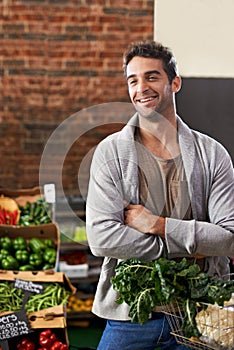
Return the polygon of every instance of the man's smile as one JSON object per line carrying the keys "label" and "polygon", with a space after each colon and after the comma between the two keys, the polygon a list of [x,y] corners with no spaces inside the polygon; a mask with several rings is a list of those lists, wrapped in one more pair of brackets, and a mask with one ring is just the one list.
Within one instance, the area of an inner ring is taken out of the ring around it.
{"label": "man's smile", "polygon": [[144,104],[152,101],[156,99],[158,97],[156,96],[152,96],[148,97],[145,97],[136,99],[136,103],[137,102]]}

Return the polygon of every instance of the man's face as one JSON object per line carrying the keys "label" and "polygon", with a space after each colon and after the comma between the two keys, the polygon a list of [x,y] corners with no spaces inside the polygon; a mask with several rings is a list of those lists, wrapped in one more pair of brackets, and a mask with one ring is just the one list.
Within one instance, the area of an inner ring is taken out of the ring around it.
{"label": "man's face", "polygon": [[129,63],[127,67],[127,79],[129,95],[131,100],[139,114],[145,117],[149,117],[152,115],[152,111],[156,112],[166,117],[169,112],[174,109],[174,92],[178,91],[178,85],[175,78],[171,84],[170,84],[166,73],[163,68],[163,64],[162,60],[158,59],[135,56]]}

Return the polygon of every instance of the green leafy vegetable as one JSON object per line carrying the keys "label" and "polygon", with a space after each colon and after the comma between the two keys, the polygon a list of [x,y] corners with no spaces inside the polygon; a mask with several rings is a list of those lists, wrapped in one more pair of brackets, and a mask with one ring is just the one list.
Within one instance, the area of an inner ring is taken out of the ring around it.
{"label": "green leafy vegetable", "polygon": [[154,310],[155,306],[160,306],[163,304],[169,304],[176,301],[180,306],[184,314],[182,329],[186,337],[198,337],[201,335],[197,327],[195,319],[197,311],[197,304],[201,303],[205,305],[205,303],[216,304],[223,306],[224,301],[228,301],[234,291],[234,281],[217,280],[207,274],[200,271],[200,267],[196,264],[189,263],[185,258],[178,262],[164,258],[161,258],[154,261],[143,261],[139,259],[128,259],[119,263],[116,268],[116,274],[111,280],[113,287],[118,293],[117,303],[121,303],[125,302],[130,306],[129,316],[133,322],[144,324],[149,318],[149,314]]}

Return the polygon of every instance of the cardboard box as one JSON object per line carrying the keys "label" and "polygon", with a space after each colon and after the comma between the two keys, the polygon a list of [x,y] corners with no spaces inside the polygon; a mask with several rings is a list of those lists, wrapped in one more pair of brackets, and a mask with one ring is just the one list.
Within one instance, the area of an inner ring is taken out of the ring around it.
{"label": "cardboard box", "polygon": [[34,188],[16,190],[8,189],[0,189],[0,196],[2,195],[6,197],[9,197],[13,199],[17,202],[17,204],[22,206],[26,204],[28,202],[32,203],[36,202],[39,198],[43,197],[43,192],[41,188],[39,187],[32,187]]}
{"label": "cardboard box", "polygon": [[6,349],[13,350],[17,349],[20,342],[25,338],[32,341],[35,345],[35,350],[39,348],[42,348],[39,343],[40,333],[49,329],[53,333],[54,333],[58,340],[67,345],[67,346],[70,350],[69,341],[67,330],[67,327],[53,327],[52,322],[51,324],[46,326],[46,328],[41,328],[31,329],[31,331],[27,334],[22,335],[8,339],[8,348]]}
{"label": "cardboard box", "polygon": [[69,278],[62,272],[56,272],[52,270],[44,271],[16,271],[0,270],[0,281],[13,281],[16,279],[21,279],[27,281],[38,282],[46,282],[50,283],[56,282],[62,284],[71,291],[72,295],[76,293],[76,289],[72,284]]}
{"label": "cardboard box", "polygon": [[[24,206],[28,203],[35,203],[38,199],[43,198],[45,198],[47,202],[48,201],[47,205],[52,209],[50,209],[51,215],[51,220],[55,222],[55,189],[54,185],[53,184],[48,185],[50,184],[44,186],[44,188],[38,186],[36,187],[25,189],[14,190],[5,188],[0,188],[0,196],[3,196],[11,198],[19,205],[17,206]],[[52,187],[53,185],[53,192],[54,196],[52,196],[52,193],[48,196],[48,190],[44,193],[45,186],[47,187],[45,188]],[[53,197],[53,202],[51,202],[52,197]]]}
{"label": "cardboard box", "polygon": [[[56,272],[52,270],[44,271],[14,271],[0,270],[0,281],[14,281],[17,279],[27,281],[29,281],[40,284],[41,283],[58,283],[62,285],[69,291],[70,291],[71,295],[75,295],[77,289],[72,284],[69,278],[62,272]],[[66,307],[63,305],[56,306],[50,307],[39,311],[27,314],[34,319],[38,319],[38,321],[43,318],[44,319],[48,319],[52,316],[58,315],[58,317],[63,316],[65,317],[65,313]],[[0,312],[0,316],[10,312]],[[40,328],[39,325],[35,328]]]}
{"label": "cardboard box", "polygon": [[59,263],[60,240],[60,234],[57,223],[51,223],[47,224],[30,226],[18,226],[4,225],[0,225],[0,237],[8,236],[9,238],[13,239],[18,237],[22,237],[26,239],[26,241],[28,241],[32,238],[39,238],[43,240],[44,239],[49,238],[53,240],[57,248],[57,253],[56,262],[54,268],[56,270],[58,269]]}
{"label": "cardboard box", "polygon": [[66,320],[66,307],[63,305],[60,305],[52,307],[50,309],[46,309],[38,311],[33,313],[29,313],[28,316],[29,321],[31,329],[46,328],[65,328],[67,327]]}
{"label": "cardboard box", "polygon": [[[66,305],[58,305],[38,311],[29,313],[27,314],[29,322],[30,327],[33,331],[26,336],[29,338],[36,339],[39,332],[45,329],[51,329],[58,335],[59,339],[69,345],[67,332],[66,315]],[[54,282],[62,284],[64,287],[70,291],[72,296],[76,293],[76,289],[71,283],[68,277],[62,272],[46,271],[30,272],[32,271],[6,271],[0,270],[0,281],[13,281],[17,279],[34,282],[43,283],[49,283]],[[14,349],[19,339],[18,337],[9,340],[9,350]],[[1,316],[13,313],[11,311],[7,312],[0,313],[0,317]]]}

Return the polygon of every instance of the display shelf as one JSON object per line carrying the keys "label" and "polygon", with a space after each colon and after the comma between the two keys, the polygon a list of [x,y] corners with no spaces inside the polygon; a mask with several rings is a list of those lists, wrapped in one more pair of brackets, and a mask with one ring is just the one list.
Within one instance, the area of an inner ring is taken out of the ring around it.
{"label": "display shelf", "polygon": [[98,282],[99,276],[100,275],[96,275],[92,276],[88,276],[83,278],[84,277],[79,278],[73,277],[70,278],[71,282],[76,285],[79,284],[89,284]]}
{"label": "display shelf", "polygon": [[[72,283],[77,289],[76,297],[80,299],[86,300],[94,297],[96,291],[96,287],[99,279],[103,258],[93,256],[91,252],[87,242],[61,242],[60,246],[60,250],[61,256],[65,256],[70,254],[72,255],[76,252],[81,252],[86,255],[85,259],[85,263],[88,264],[88,268],[87,275],[83,277],[69,277]],[[90,310],[70,310],[67,313],[67,319],[69,323],[73,322],[86,321],[91,320],[96,317]]]}
{"label": "display shelf", "polygon": [[60,252],[62,253],[73,252],[78,250],[81,251],[89,251],[90,249],[87,241],[83,242],[77,242],[73,241],[71,242],[61,242],[60,245]]}
{"label": "display shelf", "polygon": [[82,320],[85,319],[89,319],[97,317],[91,312],[87,311],[71,311],[67,313],[67,320],[82,319]]}

